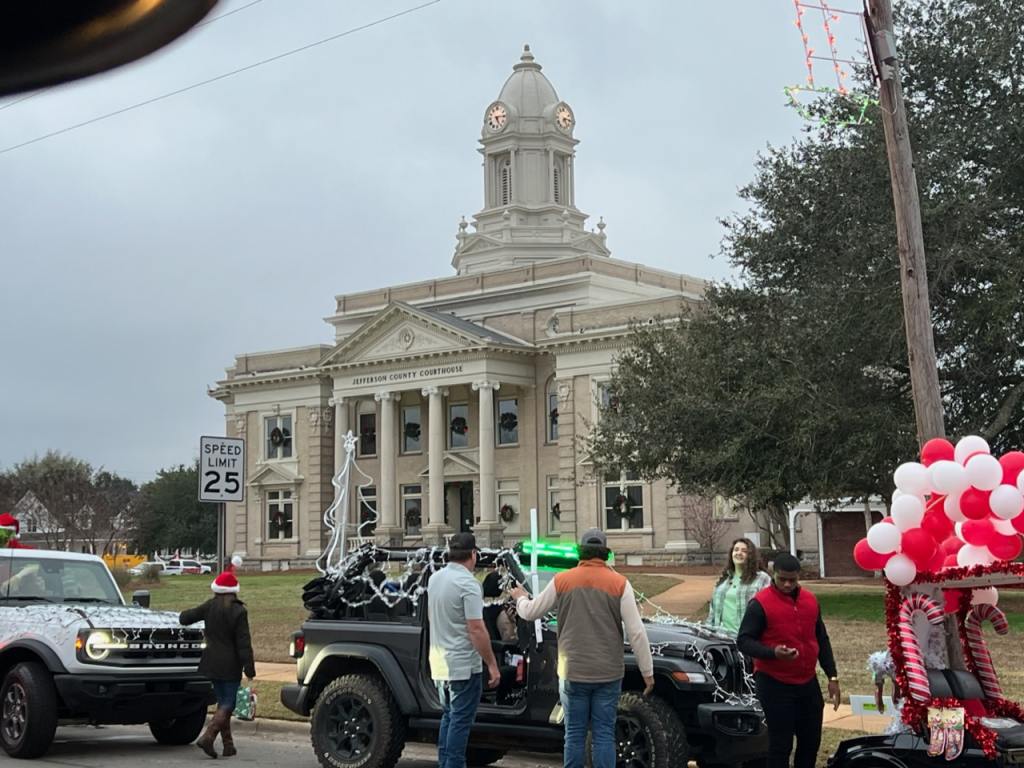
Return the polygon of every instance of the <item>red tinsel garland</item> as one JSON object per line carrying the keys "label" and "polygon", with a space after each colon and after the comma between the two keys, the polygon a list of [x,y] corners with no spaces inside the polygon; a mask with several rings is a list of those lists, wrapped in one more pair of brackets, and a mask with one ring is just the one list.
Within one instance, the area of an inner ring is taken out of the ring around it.
{"label": "red tinsel garland", "polygon": [[977,565],[976,566],[948,568],[938,572],[920,571],[912,584],[940,584],[950,581],[958,581],[967,578],[978,578],[990,575],[999,575],[1012,574],[1020,577],[1024,584],[1024,563],[1009,561],[999,561],[987,566]]}

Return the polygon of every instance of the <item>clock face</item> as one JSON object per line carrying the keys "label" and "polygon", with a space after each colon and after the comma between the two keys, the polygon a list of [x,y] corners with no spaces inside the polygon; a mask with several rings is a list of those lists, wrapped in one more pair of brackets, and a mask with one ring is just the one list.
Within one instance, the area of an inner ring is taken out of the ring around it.
{"label": "clock face", "polygon": [[570,130],[574,124],[574,117],[570,108],[565,104],[560,104],[557,108],[555,114],[555,120],[556,124],[561,130],[566,131]]}
{"label": "clock face", "polygon": [[503,129],[507,123],[508,119],[508,113],[506,108],[503,104],[497,103],[490,107],[486,114],[485,121],[488,128],[493,132],[497,132]]}

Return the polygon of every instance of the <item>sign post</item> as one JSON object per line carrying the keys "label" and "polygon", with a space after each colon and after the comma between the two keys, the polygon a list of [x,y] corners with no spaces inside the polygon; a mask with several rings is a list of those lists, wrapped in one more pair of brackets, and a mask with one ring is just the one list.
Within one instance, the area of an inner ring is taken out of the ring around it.
{"label": "sign post", "polygon": [[225,567],[226,502],[244,502],[245,470],[245,440],[240,438],[201,436],[200,443],[199,485],[198,494],[199,501],[217,503],[217,559],[219,572]]}

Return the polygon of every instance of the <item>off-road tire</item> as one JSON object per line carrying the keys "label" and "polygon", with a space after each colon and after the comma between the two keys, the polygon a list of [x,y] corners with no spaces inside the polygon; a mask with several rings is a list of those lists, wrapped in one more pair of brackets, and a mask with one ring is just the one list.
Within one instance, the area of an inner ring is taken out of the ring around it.
{"label": "off-road tire", "polygon": [[22,662],[9,669],[0,686],[0,744],[8,755],[15,758],[28,759],[37,758],[45,754],[52,744],[57,725],[58,697],[51,676],[44,666],[36,662]]}
{"label": "off-road tire", "polygon": [[355,673],[336,678],[325,687],[317,698],[311,717],[311,743],[318,760],[324,768],[394,768],[404,747],[406,735],[406,722],[385,684],[377,675]]}
{"label": "off-road tire", "polygon": [[[623,692],[619,698],[615,737],[616,749],[616,768],[666,768],[687,764],[689,751],[684,729],[678,716],[668,703],[655,695],[645,697],[638,692]],[[588,735],[587,746],[587,765],[591,765],[591,743]]]}
{"label": "off-road tire", "polygon": [[506,754],[505,750],[487,748],[475,747],[469,746],[466,752],[466,763],[469,768],[483,768],[492,764],[500,760]]}
{"label": "off-road tire", "polygon": [[186,745],[195,741],[202,731],[206,718],[206,708],[202,707],[191,713],[165,721],[153,721],[148,724],[152,735],[157,742],[163,745],[174,746]]}

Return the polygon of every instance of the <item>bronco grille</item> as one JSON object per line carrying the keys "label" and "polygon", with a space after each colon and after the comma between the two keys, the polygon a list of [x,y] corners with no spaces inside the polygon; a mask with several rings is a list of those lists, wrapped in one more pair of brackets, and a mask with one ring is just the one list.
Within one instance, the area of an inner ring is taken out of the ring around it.
{"label": "bronco grille", "polygon": [[80,660],[90,663],[120,666],[150,666],[173,665],[192,666],[197,665],[205,647],[203,630],[190,628],[164,628],[152,629],[115,628],[82,630],[76,644]]}

